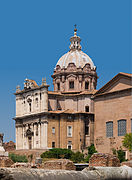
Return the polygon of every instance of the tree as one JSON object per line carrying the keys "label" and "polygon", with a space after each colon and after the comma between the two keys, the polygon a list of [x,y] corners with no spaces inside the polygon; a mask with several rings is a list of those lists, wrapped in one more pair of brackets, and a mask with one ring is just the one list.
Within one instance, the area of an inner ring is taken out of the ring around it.
{"label": "tree", "polygon": [[96,149],[94,145],[95,144],[90,144],[92,145],[88,147],[88,155],[85,160],[85,162],[89,162],[90,157],[95,153],[97,153]]}
{"label": "tree", "polygon": [[119,150],[118,148],[117,150],[113,148],[112,150],[114,155],[116,155],[120,161],[120,163],[126,160],[125,157],[125,152],[122,150],[121,146]]}
{"label": "tree", "polygon": [[131,153],[132,149],[132,133],[127,133],[124,137],[124,138],[122,142],[124,147],[127,148]]}
{"label": "tree", "polygon": [[74,163],[78,163],[83,161],[84,159],[84,155],[80,152],[79,151],[77,152],[72,154],[71,159]]}
{"label": "tree", "polygon": [[71,159],[71,157],[73,153],[70,149],[55,148],[54,149],[50,149],[50,150],[45,152],[41,154],[41,158],[54,158],[61,159],[59,158]]}

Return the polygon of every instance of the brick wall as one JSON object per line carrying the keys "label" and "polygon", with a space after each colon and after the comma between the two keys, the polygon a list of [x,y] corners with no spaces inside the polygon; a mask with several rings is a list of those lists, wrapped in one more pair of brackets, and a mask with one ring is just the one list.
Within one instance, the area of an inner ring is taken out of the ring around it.
{"label": "brick wall", "polygon": [[108,167],[106,166],[119,167],[120,166],[120,162],[118,158],[115,156],[110,154],[96,153],[92,155],[89,161],[89,167],[94,166],[99,166]]}
{"label": "brick wall", "polygon": [[10,159],[7,157],[0,157],[0,167],[11,167],[12,163],[13,164],[15,163]]}
{"label": "brick wall", "polygon": [[73,163],[72,161],[65,159],[59,159],[61,160],[56,160],[48,161],[44,162],[41,166],[41,168],[46,169],[54,170],[55,169],[70,170],[76,170],[76,168]]}

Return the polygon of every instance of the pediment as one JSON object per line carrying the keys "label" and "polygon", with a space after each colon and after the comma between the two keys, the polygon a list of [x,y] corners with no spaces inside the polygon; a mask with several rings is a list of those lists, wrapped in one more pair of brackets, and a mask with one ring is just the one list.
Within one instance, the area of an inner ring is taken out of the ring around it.
{"label": "pediment", "polygon": [[70,73],[67,77],[67,79],[72,78],[74,78],[75,80],[76,76],[77,75],[71,74]]}
{"label": "pediment", "polygon": [[95,95],[98,94],[106,93],[109,92],[113,92],[122,90],[130,88],[132,88],[132,74],[122,73],[120,73],[118,74],[107,83],[100,89],[97,91]]}
{"label": "pediment", "polygon": [[76,71],[77,69],[74,63],[69,63],[67,69],[67,71]]}

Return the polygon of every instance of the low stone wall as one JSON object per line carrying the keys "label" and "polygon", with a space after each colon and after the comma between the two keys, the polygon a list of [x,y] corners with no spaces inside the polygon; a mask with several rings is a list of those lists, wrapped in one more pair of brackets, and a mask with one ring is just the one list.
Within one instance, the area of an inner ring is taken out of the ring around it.
{"label": "low stone wall", "polygon": [[40,168],[52,170],[56,169],[69,170],[76,170],[76,168],[72,161],[71,161],[67,159],[60,159],[58,160],[47,161],[45,162],[40,166]]}
{"label": "low stone wall", "polygon": [[10,152],[8,151],[14,151],[15,149],[15,143],[12,141],[7,142],[3,143],[3,144],[5,151],[6,151]]}
{"label": "low stone wall", "polygon": [[120,162],[118,158],[115,156],[110,154],[96,153],[92,155],[89,161],[89,167],[94,166],[110,167],[118,167],[120,166]]}
{"label": "low stone wall", "polygon": [[43,180],[85,180],[107,180],[111,179],[116,180],[123,179],[127,180],[128,179],[130,180],[132,177],[132,168],[125,166],[121,167],[99,167],[91,169],[87,168],[80,172],[76,171],[57,170],[52,170],[34,169],[26,169],[20,168],[22,169],[16,168],[0,168],[0,179],[5,180],[38,180],[36,179]]}
{"label": "low stone wall", "polygon": [[14,162],[8,157],[3,157],[5,156],[2,157],[1,155],[0,160],[0,167],[12,167],[10,166],[14,164]]}
{"label": "low stone wall", "polygon": [[132,168],[132,160],[128,161],[126,161],[121,163],[122,167],[124,165],[128,166]]}
{"label": "low stone wall", "polygon": [[[40,157],[41,154],[47,150],[39,150],[41,149],[37,150],[38,149],[34,150],[19,150],[9,151],[9,153],[13,153],[19,155],[25,155],[27,157],[29,162],[35,163],[36,158],[39,157]],[[32,159],[31,157],[32,155]]]}

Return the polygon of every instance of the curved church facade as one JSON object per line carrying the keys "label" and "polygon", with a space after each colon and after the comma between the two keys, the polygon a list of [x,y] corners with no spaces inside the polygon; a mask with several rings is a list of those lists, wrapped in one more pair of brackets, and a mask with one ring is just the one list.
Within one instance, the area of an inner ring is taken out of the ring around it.
{"label": "curved church facade", "polygon": [[[24,89],[20,90],[20,88],[18,85],[15,93],[16,99],[16,114],[15,118],[16,130],[16,150],[25,149],[38,149],[61,148],[67,148],[71,149],[75,151],[80,151],[84,150],[91,144],[97,144],[97,148],[101,149],[99,145],[101,134],[106,134],[106,127],[101,133],[101,130],[97,130],[102,128],[103,119],[100,119],[101,111],[104,113],[99,104],[99,96],[101,97],[104,92],[100,90],[98,92],[96,89],[97,82],[97,78],[96,68],[93,62],[89,56],[83,52],[80,44],[81,40],[79,36],[77,36],[77,30],[75,27],[73,37],[70,38],[70,50],[65,54],[61,57],[57,63],[52,76],[53,79],[54,91],[48,91],[48,86],[45,79],[42,79],[42,83],[40,86],[33,80],[26,79],[24,85]],[[127,79],[129,88],[131,88],[130,81],[131,74],[127,75],[124,73],[124,77]],[[106,125],[106,119],[104,123]],[[106,141],[105,137],[103,141]],[[122,84],[123,90],[124,88]],[[110,151],[110,149],[106,151]]]}

